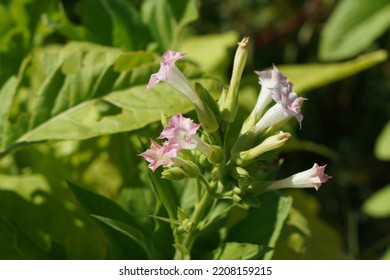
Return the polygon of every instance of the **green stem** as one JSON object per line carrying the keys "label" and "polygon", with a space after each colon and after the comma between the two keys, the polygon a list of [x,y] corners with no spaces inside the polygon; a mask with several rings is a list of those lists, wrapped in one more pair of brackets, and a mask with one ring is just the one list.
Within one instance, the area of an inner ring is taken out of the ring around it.
{"label": "green stem", "polygon": [[[180,245],[185,248],[190,252],[192,246],[197,232],[197,228],[199,223],[202,219],[204,217],[204,213],[210,204],[210,203],[213,199],[215,191],[217,186],[217,182],[211,182],[213,183],[209,185],[208,189],[200,201],[195,207],[195,209],[192,216],[191,221],[193,224],[193,229],[187,233],[185,235],[183,241]],[[182,255],[180,251],[181,250],[176,250],[176,252],[174,258],[176,260],[182,259]]]}

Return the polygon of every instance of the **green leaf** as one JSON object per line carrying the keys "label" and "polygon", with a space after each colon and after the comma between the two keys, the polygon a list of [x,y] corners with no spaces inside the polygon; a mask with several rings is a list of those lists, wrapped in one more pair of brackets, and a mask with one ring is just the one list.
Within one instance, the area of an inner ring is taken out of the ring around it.
{"label": "green leaf", "polygon": [[158,176],[151,172],[149,172],[150,181],[151,181],[154,190],[156,194],[166,210],[170,219],[174,220],[178,220],[177,214],[179,203],[179,199],[172,185],[168,183],[168,181],[162,179],[158,177]]}
{"label": "green leaf", "polygon": [[282,65],[277,67],[294,83],[294,90],[299,93],[308,91],[346,78],[354,75],[355,74],[370,68],[377,64],[381,63],[387,59],[387,53],[382,50],[363,55],[362,55],[353,60],[339,63],[330,63],[326,64],[322,63],[299,65]]}
{"label": "green leaf", "polygon": [[315,196],[310,195],[302,191],[292,190],[286,190],[285,193],[292,196],[294,203],[294,208],[291,209],[283,231],[275,247],[273,259],[300,259],[304,260],[345,259],[346,255],[342,238],[338,232],[321,218],[320,213],[320,204]]}
{"label": "green leaf", "polygon": [[2,249],[0,252],[0,259],[8,259],[45,260],[52,259],[48,252],[39,246],[19,227],[14,223],[3,218],[0,221],[0,242]]}
{"label": "green leaf", "polygon": [[259,259],[264,256],[264,254],[270,250],[261,246],[254,244],[240,243],[232,242],[228,242],[222,246],[212,252],[212,259],[217,260],[254,260]]}
{"label": "green leaf", "polygon": [[111,17],[108,10],[105,6],[105,0],[83,0],[80,4],[80,11],[82,24],[88,31],[88,39],[92,42],[94,42],[105,45],[112,45],[112,33],[113,25]]}
{"label": "green leaf", "polygon": [[129,50],[141,50],[146,48],[147,42],[151,40],[146,27],[142,22],[140,15],[131,2],[124,0],[101,0],[103,4],[110,16],[113,25],[112,36],[113,42],[112,46],[123,48]]}
{"label": "green leaf", "polygon": [[[140,226],[133,217],[119,206],[110,200],[102,196],[84,189],[68,181],[69,186],[86,213],[92,216],[97,221],[97,225],[103,230],[110,242],[112,258],[115,259],[142,259],[150,257],[151,253],[145,250],[138,239],[145,235]],[[129,233],[124,234],[123,229],[118,229],[108,222],[111,220],[126,225],[129,231],[133,233],[134,236]]]}
{"label": "green leaf", "polygon": [[[95,219],[102,222],[120,233],[130,238],[136,242],[147,254],[149,259],[161,259],[161,255],[155,248],[153,243],[151,239],[147,238],[140,230],[134,227],[129,224],[120,221],[105,217],[96,215],[90,215]],[[134,250],[131,247],[127,250]]]}
{"label": "green leaf", "polygon": [[[85,43],[78,43],[74,42],[63,47],[51,46],[35,52],[24,78],[29,80],[30,88],[18,87],[13,101],[11,114],[7,119],[5,114],[2,120],[7,130],[2,137],[2,151],[8,152],[27,143],[52,139],[61,140],[80,140],[102,135],[134,130],[145,126],[160,119],[162,113],[171,114],[188,112],[194,108],[191,102],[182,94],[176,91],[166,83],[160,83],[150,93],[146,95],[146,85],[152,72],[156,72],[158,64],[153,54],[144,52],[132,52],[126,53],[119,49],[111,48]],[[203,78],[198,69],[185,61],[181,65],[191,81],[202,83],[212,94],[220,90],[219,82],[211,78]],[[16,83],[12,83],[2,90],[2,95],[11,95]],[[31,77],[27,76],[30,72],[35,73]]]}
{"label": "green leaf", "polygon": [[390,160],[390,121],[387,122],[387,123],[376,140],[374,153],[375,155],[378,159],[386,161]]}
{"label": "green leaf", "polygon": [[381,259],[384,260],[390,260],[390,247],[388,247],[386,251],[383,255]]}
{"label": "green leaf", "polygon": [[366,200],[362,206],[363,211],[368,215],[373,217],[376,218],[383,218],[390,217],[390,184],[389,184],[384,187],[380,189],[377,191]]}
{"label": "green leaf", "polygon": [[[261,208],[251,208],[248,212],[247,217],[242,221],[236,224],[231,230],[226,240],[235,242],[255,244],[271,248],[275,247],[276,242],[279,238],[280,234],[290,210],[292,203],[292,198],[280,196],[279,192],[269,192],[258,197],[262,206]],[[274,252],[272,251],[265,254],[264,259],[270,259]]]}
{"label": "green leaf", "polygon": [[338,5],[328,21],[322,34],[320,45],[320,57],[325,60],[335,60],[349,58],[361,52],[372,44],[374,40],[380,36],[390,25],[390,4],[388,0],[378,0],[374,1],[368,0],[362,0],[358,1],[352,0],[343,0]]}
{"label": "green leaf", "polygon": [[7,133],[7,129],[9,129],[9,123],[7,122],[10,112],[13,99],[18,85],[18,81],[16,77],[12,76],[14,77],[9,78],[8,80],[3,86],[0,91],[0,101],[1,99],[0,108],[0,120],[4,120],[5,121],[0,121],[0,149],[2,150],[6,148],[7,138],[8,134]]}
{"label": "green leaf", "polygon": [[230,55],[232,55],[229,51],[230,48],[234,48],[237,44],[238,40],[238,36],[237,32],[231,31],[220,34],[214,34],[199,36],[191,36],[185,39],[180,46],[180,51],[190,54],[189,59],[195,62],[202,67],[202,70],[208,73],[216,74],[221,76],[225,75],[228,66],[231,60]]}
{"label": "green leaf", "polygon": [[154,1],[152,0],[145,0],[142,6],[142,14],[144,22],[147,22],[151,33],[157,43],[159,43],[159,49],[164,50],[172,48],[172,41],[175,39],[174,36],[175,29],[177,24],[170,5],[167,0]]}
{"label": "green leaf", "polygon": [[177,46],[184,32],[184,28],[191,22],[198,18],[197,0],[184,0],[180,1],[162,0],[158,1],[148,0],[142,2],[141,11],[144,24],[146,23],[154,39],[157,43],[159,52],[163,52],[168,49],[177,49]]}

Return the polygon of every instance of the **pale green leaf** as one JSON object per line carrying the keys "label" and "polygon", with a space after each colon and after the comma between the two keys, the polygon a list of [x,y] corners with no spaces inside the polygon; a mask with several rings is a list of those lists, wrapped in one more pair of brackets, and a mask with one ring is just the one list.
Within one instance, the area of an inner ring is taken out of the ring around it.
{"label": "pale green leaf", "polygon": [[221,73],[231,59],[228,59],[229,55],[229,48],[236,47],[239,40],[237,32],[231,31],[226,33],[218,34],[214,34],[199,36],[193,36],[186,38],[183,42],[180,47],[180,51],[190,54],[189,60],[190,59],[202,67],[202,71],[203,70],[208,73],[212,73],[216,74]]}
{"label": "pale green leaf", "polygon": [[390,184],[382,188],[377,191],[368,198],[364,203],[362,207],[363,210],[366,214],[376,218],[381,218],[390,217]]}
{"label": "pale green leaf", "polygon": [[376,141],[375,148],[374,152],[376,157],[381,160],[390,160],[390,122],[389,120],[378,137]]}
{"label": "pale green leaf", "polygon": [[[3,151],[9,151],[26,143],[51,139],[64,140],[78,140],[108,134],[134,130],[145,126],[160,119],[162,113],[168,114],[185,113],[193,109],[191,102],[183,95],[165,83],[160,83],[147,95],[146,90],[146,85],[151,74],[157,71],[160,59],[151,53],[141,52],[124,52],[119,49],[84,43],[73,42],[63,47],[51,46],[37,51],[33,57],[26,73],[35,73],[29,78],[31,85],[27,93],[26,88],[19,87],[12,105],[13,109],[11,116],[14,120],[8,124],[8,118],[3,113],[2,117],[8,128],[2,139]],[[186,62],[180,64],[191,83],[200,82],[213,94],[220,91],[220,83],[213,78],[203,78],[200,70]],[[2,95],[11,95],[10,85],[3,88]],[[28,97],[28,106],[22,106]]]}
{"label": "pale green leaf", "polygon": [[358,1],[354,0],[343,0],[338,5],[325,26],[320,43],[320,58],[327,60],[344,59],[355,55],[367,48],[377,38],[390,26],[390,2],[387,0],[362,0]]}
{"label": "pale green leaf", "polygon": [[377,64],[381,63],[387,59],[387,52],[380,50],[375,52],[359,56],[355,59],[349,61],[338,63],[320,63],[300,65],[282,65],[277,67],[294,83],[294,90],[298,93],[305,92],[346,78],[372,67]]}
{"label": "pale green leaf", "polygon": [[18,82],[17,78],[13,76],[13,77],[9,78],[8,80],[3,86],[0,90],[0,101],[1,99],[0,106],[0,149],[2,150],[6,148],[7,136],[6,130],[7,130],[9,124],[8,119],[11,108],[12,102],[17,88]]}

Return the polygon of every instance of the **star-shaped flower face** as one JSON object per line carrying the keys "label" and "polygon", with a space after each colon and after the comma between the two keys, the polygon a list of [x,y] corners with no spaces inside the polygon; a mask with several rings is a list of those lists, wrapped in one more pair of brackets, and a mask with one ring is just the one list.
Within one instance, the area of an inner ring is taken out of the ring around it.
{"label": "star-shaped flower face", "polygon": [[293,84],[292,84],[286,76],[274,65],[273,66],[273,70],[259,71],[255,71],[255,72],[258,76],[259,82],[262,86],[268,89],[280,87],[289,87],[291,88]]}
{"label": "star-shaped flower face", "polygon": [[175,158],[177,154],[180,149],[177,144],[173,144],[168,142],[165,142],[162,147],[152,140],[151,139],[151,144],[150,149],[149,149],[138,155],[142,156],[145,160],[149,162],[149,168],[153,171],[155,171],[159,166],[168,167],[172,166],[174,163],[173,159]]}
{"label": "star-shaped flower face", "polygon": [[170,50],[167,50],[163,55],[160,64],[160,68],[158,72],[154,74],[152,74],[148,84],[147,87],[147,92],[149,92],[155,85],[161,81],[169,82],[172,75],[170,74],[173,74],[178,71],[178,70],[175,64],[178,59],[183,58],[185,54],[178,52]]}
{"label": "star-shaped flower face", "polygon": [[271,89],[273,99],[283,107],[288,116],[296,117],[301,127],[301,123],[303,119],[303,115],[301,113],[301,108],[302,102],[307,99],[306,98],[298,97],[296,93],[292,91],[291,92],[291,87],[285,87],[281,88],[277,88]]}
{"label": "star-shaped flower face", "polygon": [[189,149],[195,148],[196,143],[192,143],[193,137],[201,125],[195,123],[189,118],[184,118],[181,114],[177,114],[170,118],[168,125],[164,129],[158,138],[160,139],[167,138],[170,143],[174,144],[178,144],[180,148]]}
{"label": "star-shaped flower face", "polygon": [[267,190],[276,190],[286,188],[314,188],[318,191],[322,184],[327,182],[332,177],[324,173],[326,166],[319,166],[316,162],[312,168],[295,174],[287,178],[275,181],[267,187]]}
{"label": "star-shaped flower face", "polygon": [[293,185],[294,186],[300,188],[314,187],[317,191],[319,189],[322,184],[328,181],[332,177],[324,173],[326,166],[327,165],[321,166],[320,166],[316,163],[315,163],[312,168],[311,168],[307,170],[296,174],[291,177],[291,181]]}

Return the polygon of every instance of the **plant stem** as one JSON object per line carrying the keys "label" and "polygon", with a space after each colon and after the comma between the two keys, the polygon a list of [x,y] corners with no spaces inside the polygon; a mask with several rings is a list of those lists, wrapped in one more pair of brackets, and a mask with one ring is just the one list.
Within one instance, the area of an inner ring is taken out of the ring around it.
{"label": "plant stem", "polygon": [[[185,248],[190,252],[192,246],[197,232],[197,228],[199,223],[202,219],[204,217],[204,213],[207,208],[210,204],[210,203],[213,199],[215,191],[217,186],[217,182],[213,181],[209,186],[207,190],[202,198],[198,204],[196,204],[195,209],[191,218],[191,222],[193,223],[193,229],[186,233],[182,242],[180,245]],[[180,251],[181,250],[176,250],[176,252],[174,258],[176,260],[182,259],[182,255]]]}

